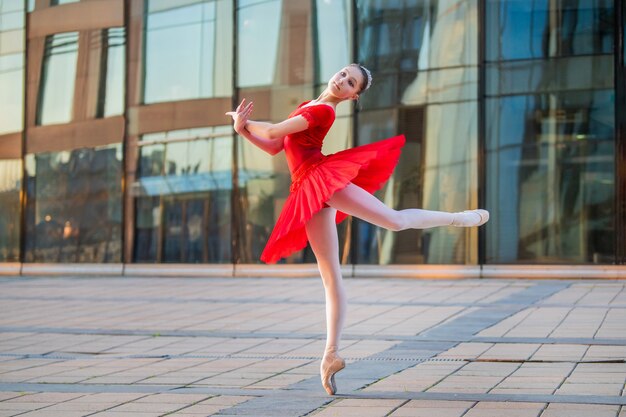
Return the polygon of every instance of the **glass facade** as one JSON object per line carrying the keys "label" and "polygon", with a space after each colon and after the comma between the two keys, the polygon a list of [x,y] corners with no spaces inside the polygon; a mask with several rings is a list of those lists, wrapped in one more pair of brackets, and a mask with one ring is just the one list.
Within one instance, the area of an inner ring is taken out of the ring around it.
{"label": "glass facade", "polygon": [[232,2],[224,0],[147,0],[145,4],[146,9],[144,38],[145,42],[145,60],[144,103],[150,103],[212,97],[232,96],[232,72],[229,57],[232,53]]}
{"label": "glass facade", "polygon": [[137,262],[216,263],[231,263],[230,243],[231,221],[230,210],[232,183],[232,135],[229,125],[210,128],[189,129],[144,135],[141,142],[138,180],[133,186],[133,194],[136,199],[136,221],[134,257]]}
{"label": "glass facade", "polygon": [[98,263],[121,262],[121,196],[122,158],[121,145],[113,145],[102,148],[34,154],[26,155],[27,191],[26,220],[26,245],[24,257],[25,262],[61,262],[74,263],[83,262]]}
{"label": "glass facade", "polygon": [[610,263],[614,260],[615,154],[615,133],[613,57],[613,2],[589,1],[575,3],[547,1],[528,2],[519,0],[506,2],[488,1],[486,5],[486,46],[487,76],[486,91],[487,207],[492,210],[493,220],[487,227],[487,260],[496,263]]}
{"label": "glass facade", "polygon": [[18,262],[20,258],[21,227],[20,192],[22,184],[22,173],[21,144],[24,121],[24,89],[25,67],[25,15],[24,2],[20,0],[0,0],[0,7],[0,190],[0,262]]}
{"label": "glass facade", "polygon": [[22,163],[20,159],[11,159],[9,160],[0,160],[0,262],[18,262],[20,259],[20,195],[22,172]]}
{"label": "glass facade", "polygon": [[[404,133],[408,140],[393,176],[377,196],[391,207],[455,211],[482,206],[491,211],[491,221],[482,229],[439,228],[391,233],[351,217],[338,226],[342,264],[410,265],[415,264],[608,264],[624,262],[618,253],[626,236],[618,208],[626,205],[623,191],[624,138],[619,127],[626,109],[617,86],[624,85],[623,41],[623,7],[607,0],[393,0],[138,0],[109,3],[110,15],[93,17],[93,28],[73,27],[70,20],[45,28],[25,27],[26,13],[45,16],[50,6],[81,14],[98,2],[28,1],[0,0],[0,91],[0,128],[0,261],[124,263],[257,263],[289,191],[290,177],[284,155],[271,157],[234,134],[225,113],[243,98],[255,101],[254,120],[282,122],[298,104],[316,97],[336,71],[350,62],[359,62],[373,71],[373,86],[355,105],[342,103],[322,149],[327,154]],[[285,259],[283,263],[315,262],[308,248]]]}
{"label": "glass facade", "polygon": [[[359,61],[371,68],[376,76],[371,91],[363,96],[363,107],[358,119],[359,145],[404,132],[407,140],[400,162],[387,188],[378,195],[387,205],[399,208],[419,207],[432,210],[457,211],[477,205],[477,108],[478,91],[477,40],[477,1],[466,0],[452,1],[377,2],[364,0],[357,2]],[[400,233],[387,232],[358,221],[358,242],[357,259],[359,263],[406,264],[422,263],[453,264],[475,263],[477,259],[477,235],[474,230],[447,228],[405,231]]]}
{"label": "glass facade", "polygon": [[[283,120],[299,103],[311,98],[314,92],[312,18],[313,10],[311,2],[298,2],[274,0],[270,1],[238,1],[237,14],[238,63],[237,76],[238,98],[256,97],[256,118],[276,122]],[[236,143],[238,185],[235,195],[236,206],[233,211],[237,224],[238,250],[235,257],[238,262],[249,263],[260,262],[259,257],[288,194],[290,178],[284,155],[272,158],[247,141],[239,139]],[[287,258],[288,263],[305,261],[308,251]]]}

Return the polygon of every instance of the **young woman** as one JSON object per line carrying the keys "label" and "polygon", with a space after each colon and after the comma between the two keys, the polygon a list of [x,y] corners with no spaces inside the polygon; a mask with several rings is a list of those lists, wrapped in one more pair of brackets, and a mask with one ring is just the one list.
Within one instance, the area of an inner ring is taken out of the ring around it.
{"label": "young woman", "polygon": [[345,361],[337,354],[347,306],[340,267],[336,223],[351,215],[383,228],[396,231],[412,228],[421,229],[439,226],[469,227],[482,225],[489,219],[489,213],[483,209],[453,213],[415,209],[393,210],[372,195],[390,176],[398,161],[405,140],[403,135],[328,155],[321,154],[322,143],[334,120],[336,106],[343,101],[358,99],[359,95],[370,87],[372,81],[370,71],[358,64],[350,64],[336,73],[318,98],[301,104],[286,120],[276,124],[248,120],[254,105],[243,100],[236,110],[225,114],[232,117],[235,131],[272,156],[284,149],[292,178],[290,193],[261,257],[264,262],[273,263],[286,256],[305,247],[308,241],[316,257],[325,290],[327,335],[325,351],[320,368],[322,384],[330,396],[336,393],[334,375],[345,367]]}

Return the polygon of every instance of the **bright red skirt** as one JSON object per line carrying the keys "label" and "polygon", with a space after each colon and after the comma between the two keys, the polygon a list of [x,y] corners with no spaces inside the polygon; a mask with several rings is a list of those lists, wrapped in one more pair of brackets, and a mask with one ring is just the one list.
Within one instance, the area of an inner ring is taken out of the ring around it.
{"label": "bright red skirt", "polygon": [[[373,143],[356,147],[328,155],[320,155],[318,159],[304,161],[292,174],[292,183],[289,195],[261,256],[261,260],[267,263],[273,263],[306,247],[308,241],[305,226],[314,214],[321,210],[334,193],[352,183],[372,193],[380,189],[389,178],[398,162],[405,139],[404,134]],[[336,220],[337,224],[347,217],[345,213],[337,212]]]}

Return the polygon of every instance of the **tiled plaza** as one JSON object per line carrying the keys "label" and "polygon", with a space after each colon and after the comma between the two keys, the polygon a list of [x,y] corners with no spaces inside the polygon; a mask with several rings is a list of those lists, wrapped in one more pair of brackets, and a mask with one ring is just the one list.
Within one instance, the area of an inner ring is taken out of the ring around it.
{"label": "tiled plaza", "polygon": [[341,350],[349,365],[337,375],[338,395],[329,398],[320,386],[318,370],[324,343],[324,306],[322,282],[313,278],[265,279],[222,278],[42,277],[0,277],[0,416],[97,417],[218,416],[471,417],[626,417],[626,281],[346,279],[350,307]]}

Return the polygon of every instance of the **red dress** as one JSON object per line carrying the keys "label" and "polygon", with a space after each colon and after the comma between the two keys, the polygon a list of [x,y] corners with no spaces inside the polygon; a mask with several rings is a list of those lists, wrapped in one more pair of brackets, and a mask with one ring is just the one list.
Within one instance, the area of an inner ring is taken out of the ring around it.
{"label": "red dress", "polygon": [[[280,259],[306,247],[308,241],[305,226],[314,214],[322,209],[334,193],[352,183],[372,193],[379,189],[390,176],[398,161],[405,139],[402,135],[327,155],[322,154],[322,143],[335,118],[334,108],[325,104],[318,104],[307,106],[305,101],[288,117],[303,116],[308,122],[308,129],[285,137],[284,148],[292,178],[290,192],[272,233],[261,256],[261,260],[267,263],[275,263]],[[348,215],[337,211],[336,222],[341,222]]]}

